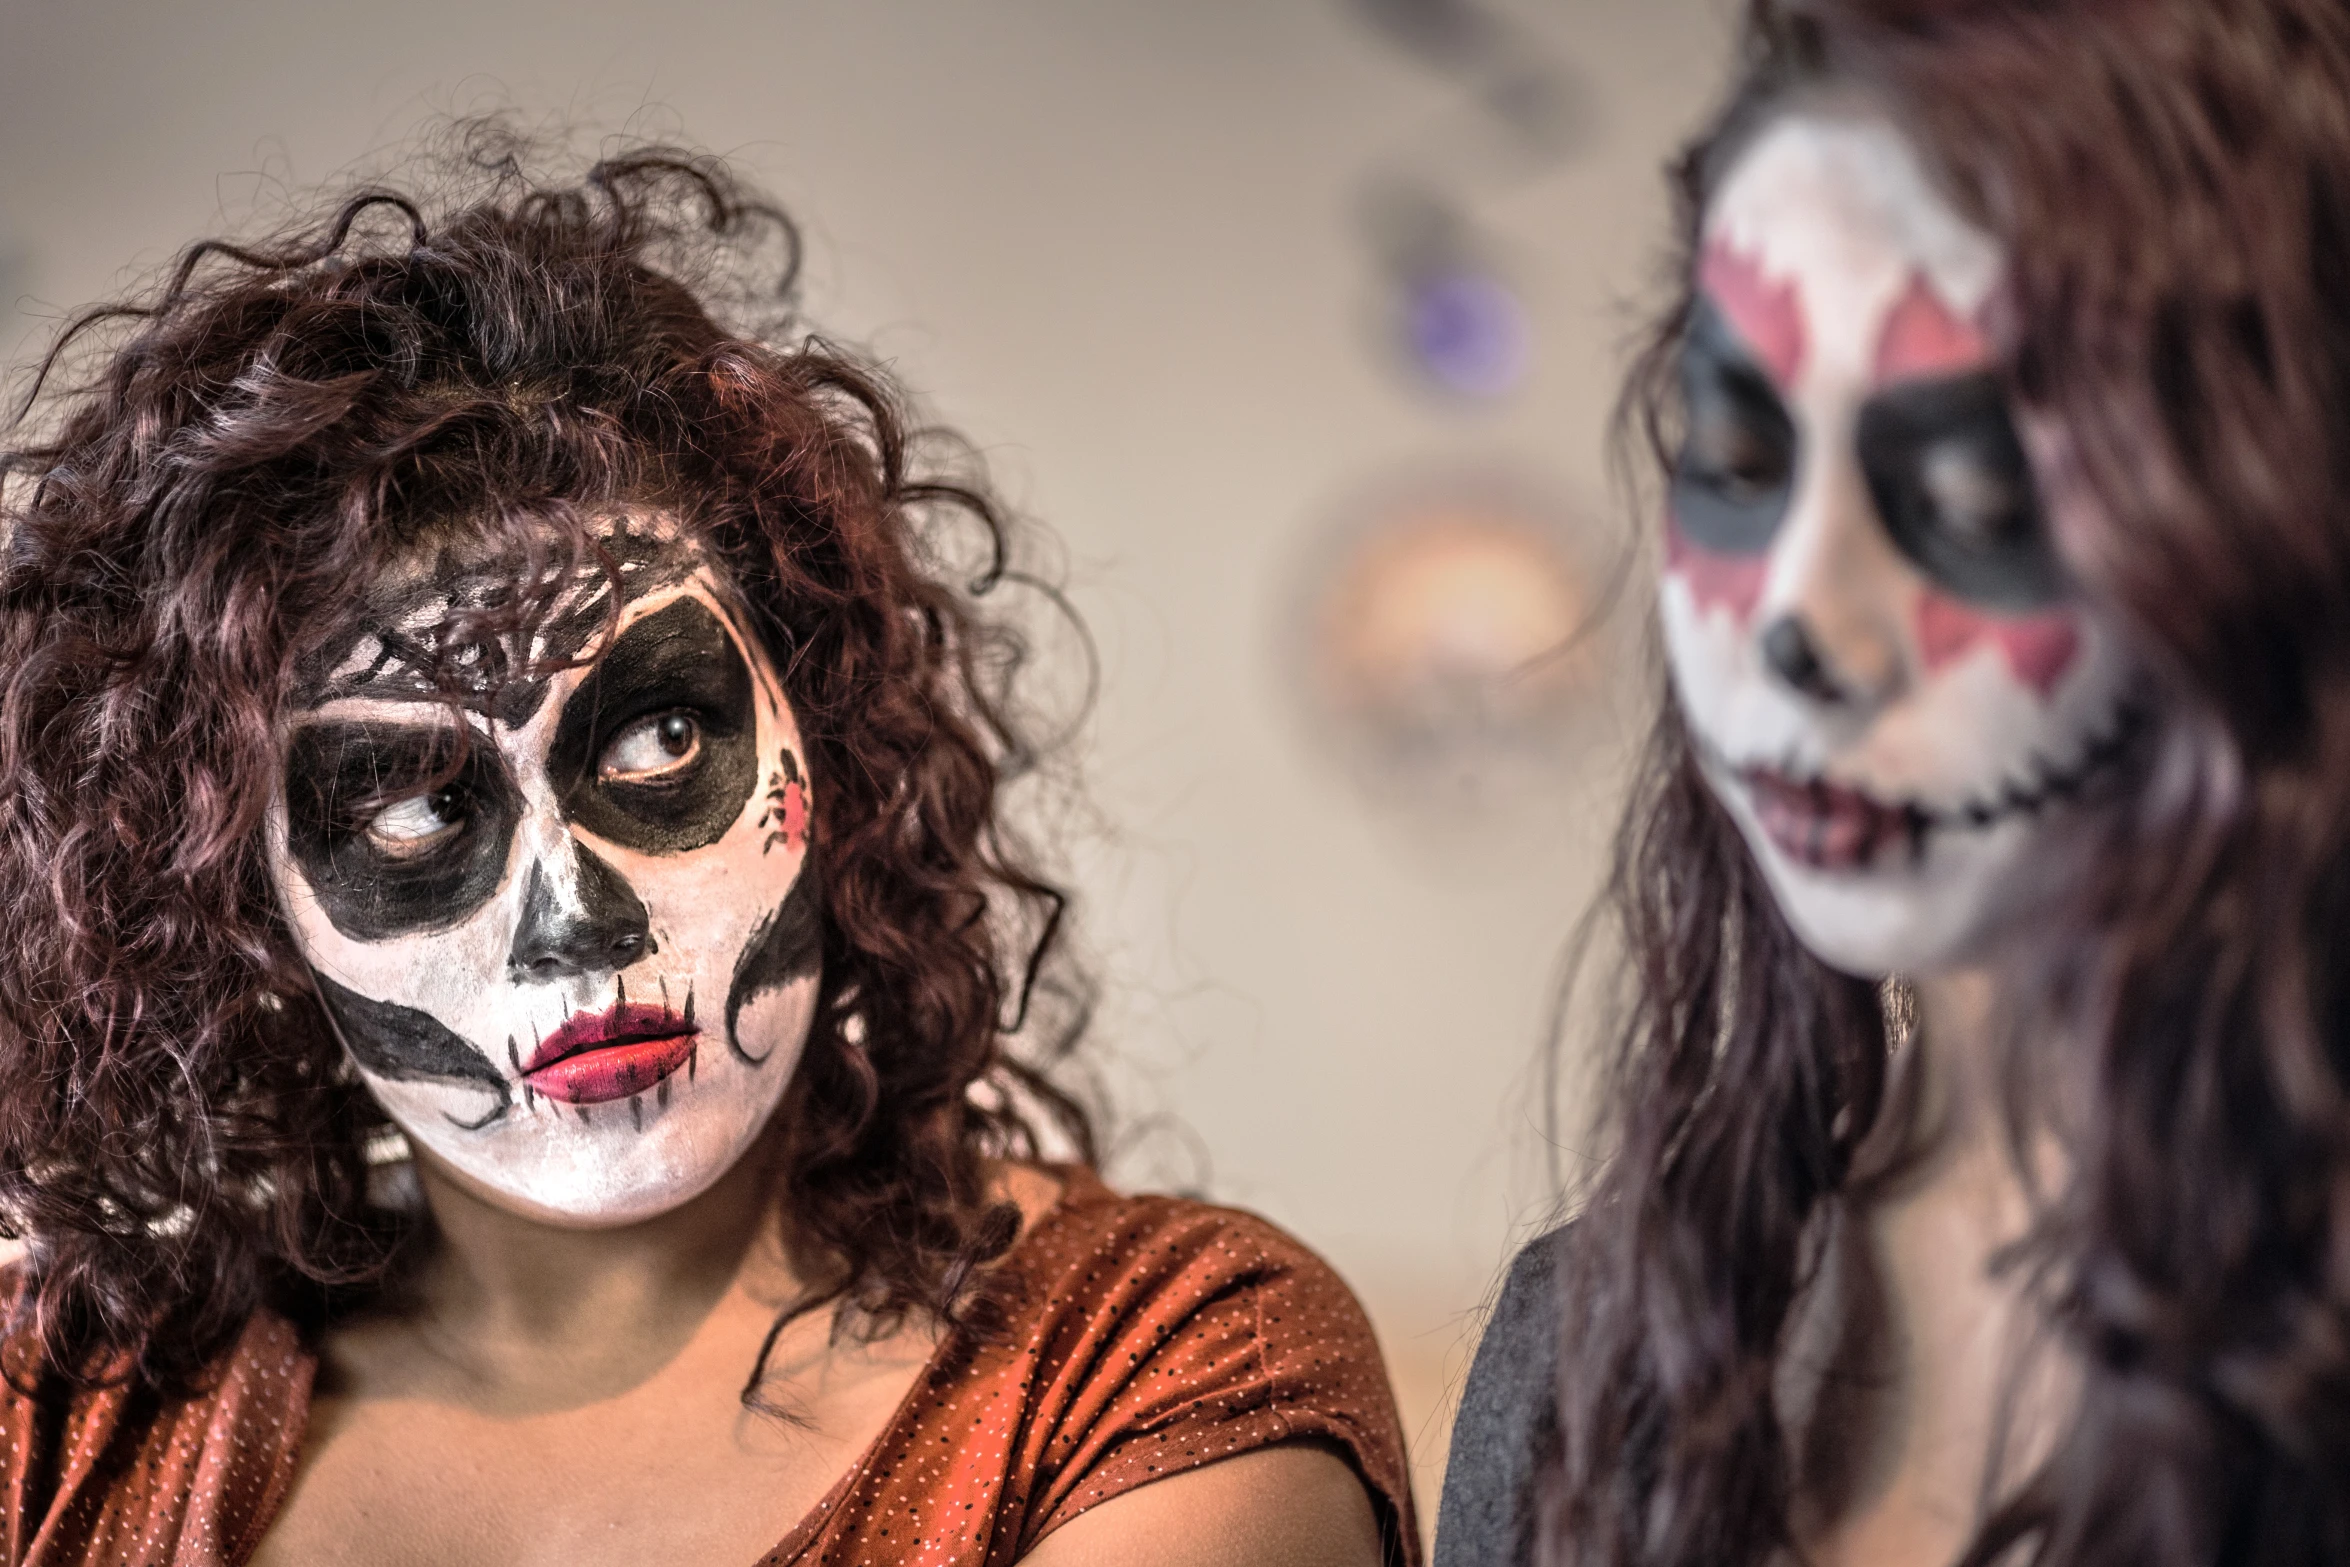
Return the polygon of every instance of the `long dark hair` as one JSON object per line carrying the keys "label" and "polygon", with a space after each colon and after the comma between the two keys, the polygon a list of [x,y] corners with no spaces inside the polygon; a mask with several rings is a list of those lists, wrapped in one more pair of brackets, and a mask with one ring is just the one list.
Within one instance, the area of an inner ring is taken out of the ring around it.
{"label": "long dark hair", "polygon": [[[1660,460],[1671,439],[1670,364],[1688,307],[1689,259],[1712,180],[1761,122],[1814,91],[1863,96],[1911,132],[1962,207],[2010,246],[2018,400],[2053,417],[2092,505],[2067,509],[2059,546],[2085,591],[2114,612],[2150,675],[2158,719],[2090,878],[2015,982],[2011,1083],[2062,1075],[2079,1117],[2031,1130],[2061,1139],[2069,1166],[2010,1265],[2083,1372],[2076,1406],[2050,1457],[2000,1497],[1966,1560],[2067,1564],[2301,1563],[2350,1557],[2350,730],[2350,11],[2337,0],[1755,0],[1728,106],[1676,167],[1681,289],[1629,383],[1626,430]],[[1734,828],[1706,788],[1668,696],[1619,843],[1613,893],[1632,969],[1607,1102],[1616,1151],[1563,1244],[1560,1438],[1540,1503],[1543,1558],[1588,1566],[1761,1563],[1791,1548],[1796,1464],[1775,1377],[1823,1225],[1866,1174],[1855,1157],[1909,1112],[1887,1083],[1887,1026],[1870,983],[1826,970],[1796,942]]]}
{"label": "long dark hair", "polygon": [[[674,511],[728,567],[776,661],[820,786],[810,865],[824,892],[823,978],[812,1034],[769,1138],[784,1238],[803,1274],[884,1320],[914,1309],[984,1330],[984,1265],[1010,1245],[1018,1215],[990,1199],[985,1159],[1036,1150],[1048,1125],[1090,1161],[1088,1115],[1047,1073],[1083,1025],[1083,986],[1055,961],[1063,902],[998,819],[1001,783],[1034,759],[1007,684],[1021,645],[970,601],[1006,572],[1007,518],[909,419],[887,379],[851,354],[800,335],[789,304],[799,245],[790,223],[709,159],[654,147],[599,162],[574,185],[529,178],[515,140],[494,124],[463,127],[426,167],[437,196],[362,188],[268,240],[194,245],[149,296],[81,316],[41,368],[0,458],[0,1228],[29,1242],[10,1326],[33,1355],[10,1374],[130,1378],[170,1392],[193,1385],[259,1306],[312,1325],[378,1291],[419,1221],[370,1195],[369,1145],[389,1124],[341,1057],[263,874],[260,831],[277,768],[277,717],[302,666],[391,561],[437,534],[512,550],[525,584],[595,559],[594,514],[633,504]],[[941,579],[960,527],[979,541],[977,581]],[[515,627],[482,611],[444,641],[490,647]],[[518,592],[509,622],[547,608]]]}

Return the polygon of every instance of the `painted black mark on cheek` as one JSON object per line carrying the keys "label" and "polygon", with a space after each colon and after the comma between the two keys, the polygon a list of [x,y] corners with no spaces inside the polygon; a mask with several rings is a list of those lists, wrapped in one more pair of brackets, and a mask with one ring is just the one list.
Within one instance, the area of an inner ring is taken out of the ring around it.
{"label": "painted black mark on cheek", "polygon": [[759,995],[821,972],[823,923],[814,865],[805,865],[780,906],[759,923],[736,966],[725,1006],[725,1039],[731,1054],[754,1067],[764,1064],[767,1054],[751,1055],[737,1038],[737,1020],[744,1007]]}
{"label": "painted black mark on cheek", "polygon": [[[699,601],[686,597],[630,625],[595,664],[564,706],[549,755],[549,772],[567,817],[600,838],[644,853],[673,854],[713,844],[735,825],[759,780],[753,688],[749,667],[717,618]],[[691,768],[675,779],[643,785],[604,780],[597,769],[605,747],[632,724],[670,711],[690,714],[698,726],[702,753]]]}
{"label": "painted black mark on cheek", "polygon": [[[288,745],[284,782],[289,852],[331,924],[347,938],[372,942],[452,927],[480,908],[502,883],[521,802],[493,745],[477,736],[458,757],[456,733],[445,723],[327,723],[304,726]],[[387,856],[365,831],[367,820],[389,798],[413,794],[440,781],[458,818],[446,841],[408,857]]]}
{"label": "painted black mark on cheek", "polygon": [[505,1116],[512,1108],[512,1087],[487,1057],[425,1011],[363,996],[321,974],[316,977],[322,1000],[331,1012],[354,1059],[369,1072],[385,1079],[407,1081],[449,1081],[481,1087],[496,1096],[497,1103],[476,1122],[447,1118],[462,1129],[478,1130]]}

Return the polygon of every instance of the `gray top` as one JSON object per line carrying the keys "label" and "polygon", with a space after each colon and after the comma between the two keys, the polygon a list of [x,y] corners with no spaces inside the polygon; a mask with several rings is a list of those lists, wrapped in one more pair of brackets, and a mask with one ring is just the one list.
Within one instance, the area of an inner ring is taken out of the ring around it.
{"label": "gray top", "polygon": [[1559,1231],[1531,1242],[1516,1258],[1478,1348],[1455,1423],[1440,1504],[1432,1567],[1520,1567],[1532,1560],[1533,1488],[1538,1462],[1557,1451],[1556,1378],[1560,1328],[1554,1262]]}

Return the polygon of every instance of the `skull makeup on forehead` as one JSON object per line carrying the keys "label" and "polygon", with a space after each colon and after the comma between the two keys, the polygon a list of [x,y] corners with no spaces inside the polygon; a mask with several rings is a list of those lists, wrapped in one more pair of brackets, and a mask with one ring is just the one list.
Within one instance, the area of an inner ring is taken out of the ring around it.
{"label": "skull makeup on forehead", "polygon": [[[806,1042],[818,981],[822,927],[808,863],[811,792],[800,736],[773,666],[740,611],[723,571],[667,518],[613,522],[602,538],[619,571],[616,629],[611,579],[597,563],[552,604],[527,651],[474,643],[440,659],[432,638],[452,617],[512,591],[514,572],[445,558],[388,580],[375,611],[329,652],[287,723],[283,785],[269,822],[271,876],[356,1069],[402,1131],[492,1202],[561,1223],[618,1224],[660,1213],[702,1192],[741,1157],[768,1120]],[[474,689],[456,717],[445,695],[451,667]]]}
{"label": "skull makeup on forehead", "polygon": [[1739,156],[1705,212],[1696,303],[1682,352],[1685,438],[1672,473],[1661,615],[1675,688],[1710,782],[1741,828],[1797,934],[1827,962],[1853,972],[1926,971],[1975,958],[2011,934],[2062,872],[2071,818],[2141,725],[2128,661],[2107,623],[2073,594],[2057,558],[2029,458],[2060,436],[2013,418],[1990,325],[2006,265],[2000,245],[1951,208],[1900,131],[1876,116],[1820,111],[1779,118]]}

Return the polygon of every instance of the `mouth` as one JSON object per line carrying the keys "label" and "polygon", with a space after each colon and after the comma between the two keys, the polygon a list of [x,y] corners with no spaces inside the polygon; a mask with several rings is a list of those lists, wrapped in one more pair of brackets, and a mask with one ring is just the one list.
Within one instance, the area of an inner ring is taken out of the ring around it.
{"label": "mouth", "polygon": [[1952,808],[1934,808],[1915,801],[1885,802],[1857,787],[1817,776],[1799,777],[1775,767],[1723,765],[1742,784],[1761,832],[1784,858],[1816,870],[1851,873],[1869,870],[1901,854],[1912,866],[1923,859],[1929,837],[1936,831],[1978,831],[2079,798],[2096,778],[2122,759],[2145,728],[2150,716],[2145,707],[2125,704],[2070,767],[2059,767],[2035,755],[2023,776],[2001,783],[1993,792]]}
{"label": "mouth", "polygon": [[1860,790],[1818,778],[1798,780],[1768,769],[1746,769],[1739,774],[1761,830],[1784,857],[1819,870],[1854,871],[1867,868],[1889,852],[1900,848],[1914,860],[1920,856],[1933,819],[1918,805],[1881,803]]}
{"label": "mouth", "polygon": [[526,1091],[578,1106],[625,1099],[660,1085],[681,1068],[691,1069],[698,1051],[698,1034],[690,992],[682,1014],[663,1004],[631,1003],[624,996],[603,1012],[576,1012],[523,1057],[511,1037],[508,1052]]}

